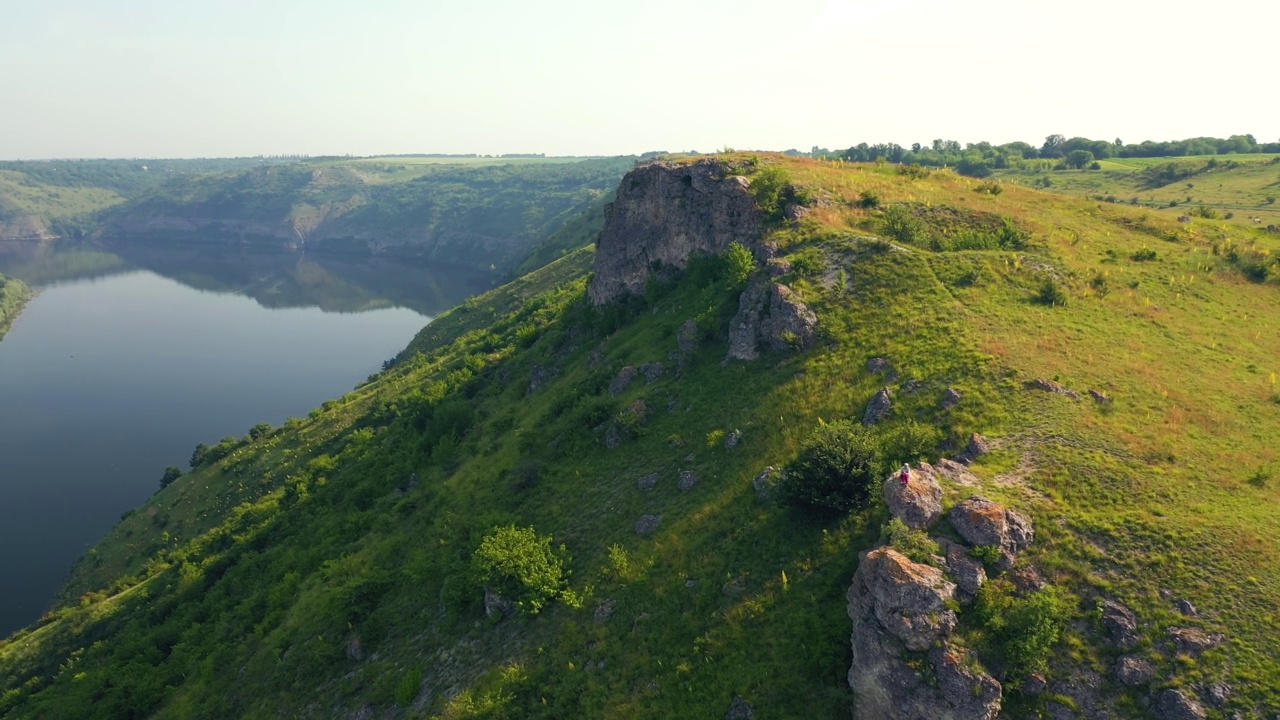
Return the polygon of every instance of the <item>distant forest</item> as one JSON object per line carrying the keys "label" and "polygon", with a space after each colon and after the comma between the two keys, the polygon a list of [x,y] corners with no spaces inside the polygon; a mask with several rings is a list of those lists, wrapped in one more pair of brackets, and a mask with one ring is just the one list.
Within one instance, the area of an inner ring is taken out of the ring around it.
{"label": "distant forest", "polygon": [[[1257,153],[1280,153],[1280,142],[1259,143],[1252,134],[1233,135],[1228,138],[1199,137],[1167,142],[1146,141],[1128,145],[1118,138],[1113,141],[1095,140],[1082,137],[1067,138],[1056,133],[1047,137],[1042,145],[1038,147],[1019,141],[998,145],[985,142],[964,144],[951,140],[934,140],[928,145],[917,143],[904,147],[895,143],[859,144],[844,150],[830,150],[815,147],[810,154],[821,157],[837,158],[858,162],[886,161],[896,163],[954,167],[960,173],[982,178],[999,169],[1017,169],[1035,160],[1035,167],[1043,167],[1043,160],[1057,160],[1053,165],[1062,168],[1086,168],[1101,160],[1115,157],[1124,158],[1170,157]],[[805,154],[792,149],[788,154]]]}

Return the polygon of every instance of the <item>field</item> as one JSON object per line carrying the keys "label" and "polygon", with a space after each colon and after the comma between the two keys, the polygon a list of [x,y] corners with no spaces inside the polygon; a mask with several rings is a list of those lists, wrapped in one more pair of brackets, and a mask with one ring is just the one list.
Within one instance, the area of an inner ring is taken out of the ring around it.
{"label": "field", "polygon": [[1237,155],[1164,158],[1115,158],[1099,161],[1100,170],[1050,170],[1053,161],[1045,161],[1042,170],[998,171],[997,176],[1010,181],[1056,192],[1145,206],[1174,218],[1199,212],[1207,212],[1240,225],[1280,225],[1280,154]]}

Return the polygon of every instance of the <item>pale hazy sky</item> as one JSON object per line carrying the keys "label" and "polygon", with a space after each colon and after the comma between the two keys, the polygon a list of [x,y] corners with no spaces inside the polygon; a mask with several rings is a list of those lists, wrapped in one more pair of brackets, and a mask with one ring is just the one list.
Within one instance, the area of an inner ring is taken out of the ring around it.
{"label": "pale hazy sky", "polygon": [[1280,25],[1280,2],[1266,1],[1002,0],[643,0],[582,2],[574,0],[0,0],[0,158],[233,156],[267,154],[361,154],[427,152],[626,154],[655,150],[842,148],[858,142],[1039,141],[1051,133],[1130,141],[1253,133],[1260,141],[1280,141],[1280,88],[1274,32]]}

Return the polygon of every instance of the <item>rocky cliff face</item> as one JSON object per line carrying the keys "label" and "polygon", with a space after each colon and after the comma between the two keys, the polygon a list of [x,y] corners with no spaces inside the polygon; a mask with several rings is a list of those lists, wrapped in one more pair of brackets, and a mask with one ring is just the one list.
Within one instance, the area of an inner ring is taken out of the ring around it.
{"label": "rocky cliff face", "polygon": [[758,246],[763,235],[764,220],[748,190],[749,182],[745,177],[729,175],[723,163],[716,160],[702,160],[692,164],[654,163],[636,169],[626,175],[618,188],[616,200],[606,210],[605,225],[598,239],[593,279],[588,290],[592,303],[599,305],[629,294],[642,294],[652,271],[665,266],[685,269],[690,258],[699,254],[721,254],[735,241],[753,249]]}

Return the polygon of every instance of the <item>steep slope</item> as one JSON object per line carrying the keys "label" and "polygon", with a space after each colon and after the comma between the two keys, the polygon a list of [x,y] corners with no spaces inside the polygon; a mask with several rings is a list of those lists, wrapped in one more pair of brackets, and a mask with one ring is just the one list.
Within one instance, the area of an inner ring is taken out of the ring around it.
{"label": "steep slope", "polygon": [[[953,608],[941,594],[932,613],[956,613],[954,636],[999,683],[1007,717],[1130,717],[1200,701],[1222,703],[1214,712],[1266,716],[1280,709],[1280,663],[1272,651],[1280,629],[1274,437],[1280,429],[1280,319],[1273,239],[1264,232],[1201,219],[1181,224],[1132,208],[985,184],[947,173],[747,155],[643,167],[624,182],[594,254],[582,249],[440,317],[381,375],[302,420],[200,452],[196,468],[128,517],[75,568],[58,610],[0,645],[0,711],[12,717],[679,717],[842,716],[871,703],[850,691],[853,576],[888,516],[884,505],[822,517],[780,500],[763,468],[791,463],[816,428],[845,419],[873,421],[885,465],[960,456],[978,431],[989,446],[966,470],[939,476],[942,509],[978,493],[1024,513],[1036,534],[1005,576],[1044,577],[1062,636],[1027,650],[1002,631],[1042,594],[993,588],[971,608]],[[515,595],[485,558],[506,527],[532,528],[569,573],[542,595]],[[716,199],[725,196],[749,232],[722,237]],[[954,517],[929,531],[951,543],[974,542]],[[933,659],[904,653],[902,666],[924,683]],[[936,576],[880,550],[885,567]],[[956,650],[948,667],[964,678],[971,656]],[[539,599],[552,601],[535,615],[512,609]],[[702,178],[698,197],[683,191],[685,175]]]}
{"label": "steep slope", "polygon": [[362,161],[314,161],[254,169],[248,172],[202,177],[171,183],[112,212],[104,232],[108,238],[150,238],[170,243],[198,241],[238,245],[417,257],[506,273],[525,259],[533,245],[591,206],[633,163],[632,157],[575,161],[490,165],[411,164]]}

